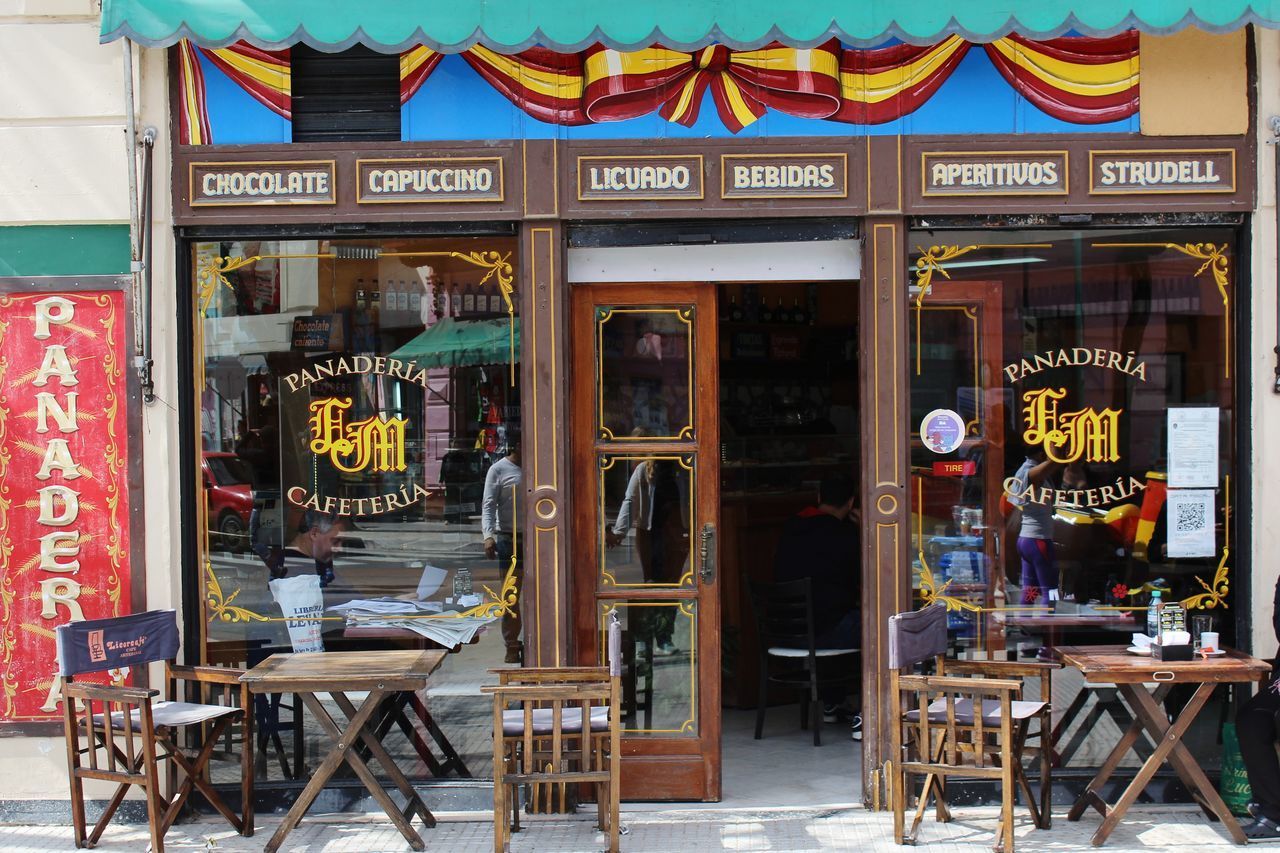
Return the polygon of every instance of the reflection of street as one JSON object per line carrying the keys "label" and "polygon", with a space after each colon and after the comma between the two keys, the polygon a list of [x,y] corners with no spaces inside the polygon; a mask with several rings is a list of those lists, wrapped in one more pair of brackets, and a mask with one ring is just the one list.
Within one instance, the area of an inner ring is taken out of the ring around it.
{"label": "reflection of street", "polygon": [[[474,593],[485,595],[485,585],[496,593],[501,589],[502,574],[496,562],[484,556],[478,522],[464,525],[430,522],[362,522],[343,531],[334,558],[334,581],[322,589],[326,620],[322,630],[326,649],[387,647],[417,643],[413,640],[384,641],[343,639],[345,619],[328,608],[351,600],[414,594],[427,565],[446,570],[445,579],[428,600],[442,601],[453,595],[453,579],[460,568],[470,569]],[[424,697],[431,713],[475,776],[491,777],[491,702],[479,692],[480,685],[497,682],[490,670],[502,666],[504,650],[501,634],[494,625],[480,634],[477,641],[448,656],[432,678]],[[253,646],[254,662],[274,652],[291,650],[282,612],[269,594],[267,565],[252,552],[210,551],[210,562],[224,596],[231,606],[265,616],[271,621],[224,621],[209,612],[208,635],[212,650],[222,643],[239,651],[243,642]],[[402,734],[393,733],[386,744],[412,780],[432,775]],[[329,741],[307,713],[304,722],[304,764],[314,767]],[[280,779],[284,775],[272,744],[266,756],[258,756],[259,778]],[[282,734],[287,760],[292,762],[291,739],[287,731]],[[277,723],[288,725],[289,713],[283,710]],[[228,765],[227,780],[234,778],[235,768]]]}

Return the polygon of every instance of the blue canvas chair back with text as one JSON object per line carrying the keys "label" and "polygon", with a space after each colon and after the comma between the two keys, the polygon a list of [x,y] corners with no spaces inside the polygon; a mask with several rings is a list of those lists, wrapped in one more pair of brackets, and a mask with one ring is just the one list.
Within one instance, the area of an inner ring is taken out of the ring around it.
{"label": "blue canvas chair back with text", "polygon": [[57,655],[60,672],[64,677],[144,665],[152,662],[175,660],[179,649],[180,640],[175,610],[156,610],[124,616],[70,623],[56,628]]}

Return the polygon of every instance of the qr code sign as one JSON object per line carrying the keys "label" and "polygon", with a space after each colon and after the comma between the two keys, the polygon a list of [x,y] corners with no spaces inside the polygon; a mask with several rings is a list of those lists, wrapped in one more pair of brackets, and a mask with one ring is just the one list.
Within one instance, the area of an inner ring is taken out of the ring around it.
{"label": "qr code sign", "polygon": [[1205,505],[1200,503],[1181,503],[1176,506],[1177,511],[1176,528],[1178,532],[1190,532],[1203,530],[1207,523]]}

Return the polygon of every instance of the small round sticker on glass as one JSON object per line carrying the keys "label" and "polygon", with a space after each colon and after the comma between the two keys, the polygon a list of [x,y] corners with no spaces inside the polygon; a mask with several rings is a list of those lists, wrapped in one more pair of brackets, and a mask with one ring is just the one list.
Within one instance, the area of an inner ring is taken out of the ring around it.
{"label": "small round sticker on glass", "polygon": [[942,454],[953,452],[961,445],[965,432],[965,422],[958,412],[947,409],[935,409],[927,414],[921,423],[920,436],[926,448],[935,453]]}

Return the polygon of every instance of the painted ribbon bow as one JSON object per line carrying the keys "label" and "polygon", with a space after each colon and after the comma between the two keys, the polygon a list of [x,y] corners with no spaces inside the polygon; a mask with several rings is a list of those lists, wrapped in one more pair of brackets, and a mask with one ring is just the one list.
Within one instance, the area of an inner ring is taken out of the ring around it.
{"label": "painted ribbon bow", "polygon": [[841,107],[840,59],[841,47],[835,39],[811,49],[793,49],[775,43],[758,50],[734,51],[717,44],[690,54],[657,46],[626,53],[598,46],[585,52],[583,105],[586,116],[591,122],[614,121],[642,116],[658,108],[663,118],[690,127],[696,123],[704,93],[710,88],[717,111],[726,128],[736,133],[762,116],[770,108],[801,118],[826,118],[835,114]]}

